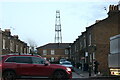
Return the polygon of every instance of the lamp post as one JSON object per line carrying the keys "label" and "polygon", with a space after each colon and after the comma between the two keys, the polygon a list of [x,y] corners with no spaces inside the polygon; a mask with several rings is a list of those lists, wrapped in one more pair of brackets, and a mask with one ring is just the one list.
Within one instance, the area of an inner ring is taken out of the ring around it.
{"label": "lamp post", "polygon": [[[91,76],[92,68],[92,64],[91,57],[91,53],[93,56],[93,52],[94,54],[96,50],[96,44],[91,45],[89,47],[89,51],[88,49],[89,53],[88,55],[89,57],[88,62],[89,60],[88,64],[89,62],[89,78]],[[92,57],[95,58],[95,57],[96,56]]]}

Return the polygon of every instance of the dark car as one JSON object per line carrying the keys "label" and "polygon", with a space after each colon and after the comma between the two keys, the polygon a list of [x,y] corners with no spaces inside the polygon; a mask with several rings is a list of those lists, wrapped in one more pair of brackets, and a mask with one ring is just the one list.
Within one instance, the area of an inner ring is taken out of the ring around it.
{"label": "dark car", "polygon": [[60,79],[62,80],[66,80],[72,78],[72,73],[71,69],[66,67],[55,64],[51,64],[40,56],[36,55],[3,55],[2,58],[2,66],[1,64],[2,68],[2,76],[4,80],[15,80],[17,78],[29,78],[33,77],[32,78],[36,77],[43,78],[50,78],[54,80]]}

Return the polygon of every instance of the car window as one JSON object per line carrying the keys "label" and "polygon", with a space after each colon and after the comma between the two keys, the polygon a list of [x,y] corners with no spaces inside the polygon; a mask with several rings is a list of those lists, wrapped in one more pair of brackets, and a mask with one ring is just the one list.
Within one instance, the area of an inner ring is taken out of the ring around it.
{"label": "car window", "polygon": [[28,57],[23,56],[19,57],[16,57],[16,63],[25,63],[29,64],[32,63],[31,57]]}
{"label": "car window", "polygon": [[32,60],[33,64],[44,64],[46,61],[43,59],[39,57],[32,57]]}
{"label": "car window", "polygon": [[15,57],[10,57],[8,58],[7,58],[5,62],[15,62]]}

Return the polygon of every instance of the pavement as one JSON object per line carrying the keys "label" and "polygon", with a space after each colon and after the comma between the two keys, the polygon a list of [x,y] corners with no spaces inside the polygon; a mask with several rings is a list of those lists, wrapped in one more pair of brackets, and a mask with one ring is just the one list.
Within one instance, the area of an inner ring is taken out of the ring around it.
{"label": "pavement", "polygon": [[73,69],[76,74],[78,74],[77,78],[79,76],[80,79],[84,79],[87,80],[85,79],[96,80],[120,80],[120,76],[104,76],[101,74],[99,74],[95,75],[94,72],[91,72],[91,76],[89,76],[89,72],[87,71],[83,71],[74,67]]}
{"label": "pavement", "polygon": [[[81,69],[77,69],[75,66],[73,69],[75,72],[76,73],[82,77],[83,78],[89,78],[90,76],[89,77],[89,72],[80,70]],[[94,76],[94,73],[91,73],[91,76]]]}

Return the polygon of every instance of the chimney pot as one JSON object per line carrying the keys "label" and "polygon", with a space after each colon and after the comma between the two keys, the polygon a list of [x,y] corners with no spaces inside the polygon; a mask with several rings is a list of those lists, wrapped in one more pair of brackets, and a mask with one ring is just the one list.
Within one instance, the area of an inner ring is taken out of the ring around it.
{"label": "chimney pot", "polygon": [[119,11],[118,5],[110,5],[109,8],[108,16],[109,14],[109,16],[114,14]]}

